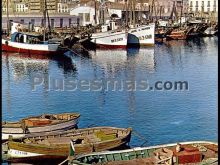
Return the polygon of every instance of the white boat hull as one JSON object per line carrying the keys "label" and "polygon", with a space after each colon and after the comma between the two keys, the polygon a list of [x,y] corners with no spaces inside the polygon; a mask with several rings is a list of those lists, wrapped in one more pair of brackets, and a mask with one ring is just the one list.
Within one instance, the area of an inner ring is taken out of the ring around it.
{"label": "white boat hull", "polygon": [[59,123],[52,125],[37,127],[28,128],[28,132],[30,133],[24,133],[23,129],[21,128],[3,127],[2,130],[2,140],[8,140],[10,135],[14,139],[18,139],[23,137],[29,134],[34,134],[44,132],[49,132],[56,131],[67,130],[76,127],[79,121],[78,117],[77,119],[72,120],[65,122]]}
{"label": "white boat hull", "polygon": [[148,24],[150,25],[145,25],[135,28],[133,28],[129,29],[128,34],[128,45],[135,46],[153,46],[155,43],[155,38],[154,40],[155,32],[155,24]]}
{"label": "white boat hull", "polygon": [[32,152],[21,151],[13,149],[9,149],[7,155],[8,153],[8,157],[11,158],[27,158],[31,157],[42,156],[43,154],[32,153]]}
{"label": "white boat hull", "polygon": [[106,32],[96,33],[92,34],[92,35],[91,39],[92,38],[91,42],[93,42],[97,47],[102,48],[126,48],[127,44],[127,33],[124,31],[118,32],[108,31]]}

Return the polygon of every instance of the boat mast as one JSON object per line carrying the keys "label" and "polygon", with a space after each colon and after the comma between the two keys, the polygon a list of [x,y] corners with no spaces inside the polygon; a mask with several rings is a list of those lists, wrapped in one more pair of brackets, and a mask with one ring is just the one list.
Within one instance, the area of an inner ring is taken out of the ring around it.
{"label": "boat mast", "polygon": [[132,16],[133,20],[132,21],[134,27],[136,23],[135,12],[135,5],[136,7],[135,2],[136,1],[132,0],[132,14],[133,18]]}
{"label": "boat mast", "polygon": [[9,2],[8,1],[10,0],[7,0],[6,3],[7,17],[7,35],[9,35],[9,27],[10,29],[9,20]]}
{"label": "boat mast", "polygon": [[[48,19],[48,29],[49,29],[49,33],[51,33],[50,19],[49,19],[49,14],[47,9],[47,6],[46,6],[47,19]],[[47,4],[46,4],[47,5]]]}
{"label": "boat mast", "polygon": [[126,7],[126,12],[125,15],[126,13],[125,18],[125,24],[127,28],[128,24],[128,0],[126,0],[126,5],[125,3]]}
{"label": "boat mast", "polygon": [[97,25],[97,17],[96,19],[97,15],[97,13],[96,9],[97,11],[96,6],[96,0],[94,0],[95,15],[94,17],[95,21],[95,25]]}
{"label": "boat mast", "polygon": [[46,0],[44,0],[44,5],[42,6],[44,6],[43,10],[43,14],[44,20],[43,18],[44,22],[43,20],[44,24],[42,25],[44,26],[43,30],[44,28],[43,39],[45,42],[46,34]]}
{"label": "boat mast", "polygon": [[181,2],[181,8],[180,21],[180,28],[181,26],[182,17],[183,5],[183,0]]}

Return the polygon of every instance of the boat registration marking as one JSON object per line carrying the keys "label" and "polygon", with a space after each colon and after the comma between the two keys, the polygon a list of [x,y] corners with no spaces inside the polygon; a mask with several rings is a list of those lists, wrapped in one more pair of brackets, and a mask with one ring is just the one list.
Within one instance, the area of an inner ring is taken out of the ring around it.
{"label": "boat registration marking", "polygon": [[124,39],[122,38],[118,38],[116,39],[112,39],[111,41],[112,43],[122,41]]}
{"label": "boat registration marking", "polygon": [[152,39],[152,35],[144,35],[146,36],[142,36],[138,37],[139,39],[139,40]]}

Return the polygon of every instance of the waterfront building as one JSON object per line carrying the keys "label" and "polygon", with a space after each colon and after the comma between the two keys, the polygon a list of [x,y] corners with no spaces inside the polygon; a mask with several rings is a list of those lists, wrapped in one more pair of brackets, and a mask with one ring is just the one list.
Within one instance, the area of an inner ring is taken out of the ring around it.
{"label": "waterfront building", "polygon": [[218,1],[216,0],[189,0],[189,13],[192,13],[194,16],[199,17],[208,18],[210,22],[211,21],[218,21]]}
{"label": "waterfront building", "polygon": [[[80,25],[85,26],[90,24],[93,25],[98,24],[101,20],[100,21],[101,14],[99,9],[98,11],[98,6],[101,5],[98,1],[96,5],[97,6],[96,13],[96,21],[95,18],[95,6],[94,2],[90,2],[92,1],[82,4],[83,3],[79,4],[75,7],[70,10],[70,15],[80,16],[79,17],[81,18],[80,23]],[[114,14],[118,16],[118,18],[122,18],[122,9],[121,9],[117,6],[117,8],[112,5],[109,5],[109,3],[106,3],[106,6],[104,6],[108,9],[106,10],[105,11],[104,17],[106,21],[107,20]],[[120,3],[121,7],[122,8],[122,6]]]}
{"label": "waterfront building", "polygon": [[[76,16],[72,16],[68,14],[50,14],[50,24],[52,28],[56,28],[57,27],[59,28],[64,27],[71,27],[78,24],[77,23],[77,22],[80,18]],[[39,14],[40,15],[28,14],[25,14],[17,16],[11,15],[9,16],[9,20],[13,22],[19,22],[27,25],[28,27],[30,23],[30,26],[43,26],[43,16]],[[6,29],[7,25],[7,18],[6,16],[2,16],[2,28],[5,29]]]}
{"label": "waterfront building", "polygon": [[218,1],[216,0],[189,0],[189,11],[192,12],[218,12]]}

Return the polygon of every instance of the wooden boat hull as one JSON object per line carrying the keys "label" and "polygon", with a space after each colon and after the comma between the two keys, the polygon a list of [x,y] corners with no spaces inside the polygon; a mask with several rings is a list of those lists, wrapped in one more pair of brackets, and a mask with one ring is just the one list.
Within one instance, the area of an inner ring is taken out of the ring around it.
{"label": "wooden boat hull", "polygon": [[96,48],[107,49],[125,49],[127,46],[127,33],[124,31],[120,32],[116,32],[108,31],[110,32],[96,33],[92,34],[91,41],[93,43],[96,45]]}
{"label": "wooden boat hull", "polygon": [[8,40],[2,39],[2,51],[10,52],[23,53],[27,54],[42,55],[53,55],[61,53],[64,53],[64,51],[58,49],[59,45],[60,44],[33,44],[23,43],[13,42]]}
{"label": "wooden boat hull", "polygon": [[10,137],[11,135],[12,139],[19,139],[26,136],[26,135],[38,133],[47,133],[55,131],[63,131],[71,129],[77,127],[77,123],[78,125],[80,115],[78,114],[76,114],[76,117],[72,119],[64,121],[57,123],[44,125],[42,126],[38,126],[28,127],[28,131],[26,132],[23,131],[25,130],[21,127],[6,127],[2,126],[2,140],[4,141],[9,139],[9,135]]}
{"label": "wooden boat hull", "polygon": [[[215,159],[215,162],[218,157],[218,144],[213,142],[203,141],[196,141],[192,142],[180,142],[181,146],[185,148],[177,154],[176,149],[177,143],[168,144],[145,147],[139,147],[131,149],[115,151],[109,151],[99,152],[88,154],[83,155],[75,157],[71,160],[71,156],[68,164],[71,165],[82,165],[80,164],[86,165],[93,164],[93,165],[97,164],[114,165],[131,165],[154,164],[158,164],[158,160],[156,158],[156,153],[161,154],[157,151],[163,152],[165,154],[163,156],[167,155],[171,156],[171,160],[172,160],[174,165],[181,164],[197,164],[201,163],[202,159],[207,159],[211,158]],[[210,152],[208,153],[205,156],[205,152]],[[218,160],[215,164],[217,165]]]}
{"label": "wooden boat hull", "polygon": [[[25,159],[25,158],[29,159],[31,157],[32,160],[36,158],[37,159],[43,159],[48,157],[59,158],[66,158],[70,153],[69,154],[70,148],[70,140],[68,143],[56,144],[47,145],[43,144],[27,143],[21,143],[12,141],[8,141],[7,145],[8,149],[7,153],[8,161],[15,162],[21,161]],[[121,137],[119,137],[115,139],[99,141],[94,143],[88,143],[78,144],[74,145],[75,153],[76,155],[94,152],[95,151],[96,152],[113,149],[118,147],[123,146],[130,142],[131,134],[131,129],[127,128],[129,129],[118,129],[118,131],[121,131],[125,133],[125,135]],[[85,130],[88,130],[89,132],[95,130],[91,128],[89,128]],[[110,127],[104,127],[104,129],[109,129]],[[79,131],[81,130],[76,130],[76,135]],[[100,127],[95,127],[96,130]],[[112,127],[114,129],[117,131],[116,128]]]}
{"label": "wooden boat hull", "polygon": [[178,31],[176,32],[172,32],[168,35],[166,35],[166,39],[169,40],[186,40],[187,39],[187,35],[186,35],[185,31]]}
{"label": "wooden boat hull", "polygon": [[155,24],[149,24],[151,25],[146,25],[135,28],[133,28],[129,29],[128,34],[128,46],[154,46],[155,42],[154,35],[155,37]]}

